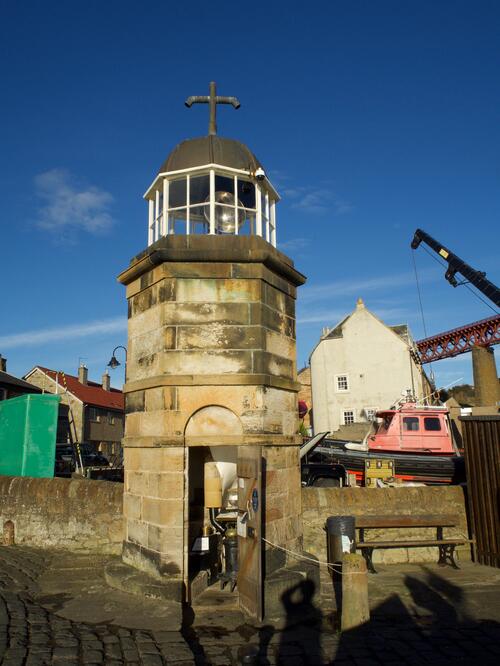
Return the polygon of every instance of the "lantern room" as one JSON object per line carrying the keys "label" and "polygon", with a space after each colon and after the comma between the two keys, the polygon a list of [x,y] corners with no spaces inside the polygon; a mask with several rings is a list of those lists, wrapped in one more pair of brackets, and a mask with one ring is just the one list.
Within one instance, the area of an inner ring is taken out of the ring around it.
{"label": "lantern room", "polygon": [[276,248],[276,218],[275,207],[279,197],[266,175],[262,166],[253,153],[241,142],[216,135],[215,112],[218,103],[231,103],[237,109],[240,103],[234,98],[216,97],[215,84],[211,84],[210,96],[188,98],[185,105],[190,106],[194,103],[205,102],[210,104],[209,134],[204,137],[186,140],[177,145],[161,167],[154,181],[144,196],[148,203],[148,246],[165,236],[173,234],[259,235]]}

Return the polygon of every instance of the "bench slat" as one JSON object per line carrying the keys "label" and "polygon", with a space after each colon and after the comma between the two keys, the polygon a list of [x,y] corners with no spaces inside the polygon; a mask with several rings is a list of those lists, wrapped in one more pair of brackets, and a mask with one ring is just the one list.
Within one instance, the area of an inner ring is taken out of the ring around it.
{"label": "bench slat", "polygon": [[416,547],[420,546],[424,547],[444,545],[460,545],[472,542],[468,539],[445,539],[443,540],[399,541],[383,541],[361,542],[356,544],[356,549],[371,548],[393,548]]}
{"label": "bench slat", "polygon": [[459,516],[455,515],[438,515],[428,514],[417,516],[383,516],[379,515],[369,516],[357,516],[355,519],[355,527],[363,529],[371,528],[373,529],[413,527],[452,527],[458,525],[460,521]]}

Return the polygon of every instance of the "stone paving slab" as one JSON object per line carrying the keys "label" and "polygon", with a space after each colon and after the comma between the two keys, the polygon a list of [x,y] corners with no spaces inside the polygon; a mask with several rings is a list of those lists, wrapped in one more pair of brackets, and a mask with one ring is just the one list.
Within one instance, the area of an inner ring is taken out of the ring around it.
{"label": "stone paving slab", "polygon": [[200,598],[193,609],[186,609],[182,628],[179,632],[167,605],[158,600],[141,598],[107,587],[103,571],[111,559],[17,547],[0,547],[0,663],[8,665],[69,664],[194,665],[223,666],[240,664],[246,652],[254,647],[259,665],[387,664],[500,664],[500,571],[472,565],[465,566],[459,571],[432,566],[404,565],[381,567],[380,573],[369,578],[372,621],[363,627],[340,636],[335,627],[335,614],[314,607],[311,600],[304,600],[289,610],[283,627],[265,623],[259,627],[246,621],[231,594],[211,590]]}

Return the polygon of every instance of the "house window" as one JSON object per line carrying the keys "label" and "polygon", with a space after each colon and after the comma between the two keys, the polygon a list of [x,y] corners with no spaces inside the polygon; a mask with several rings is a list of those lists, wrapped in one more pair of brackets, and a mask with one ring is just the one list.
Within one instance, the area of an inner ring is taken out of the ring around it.
{"label": "house window", "polygon": [[344,410],[342,413],[343,424],[345,425],[349,425],[354,423],[355,419],[355,414],[354,410]]}
{"label": "house window", "polygon": [[366,408],[364,409],[366,417],[369,422],[373,421],[375,419],[375,415],[377,410],[376,408]]}
{"label": "house window", "polygon": [[0,388],[0,401],[2,400],[6,400],[7,398],[7,390],[3,388]]}
{"label": "house window", "polygon": [[108,414],[108,422],[110,425],[114,425],[115,423],[115,417],[114,413],[110,412]]}
{"label": "house window", "polygon": [[346,375],[336,375],[335,380],[336,378],[336,390],[339,392],[347,392],[349,389],[348,376]]}
{"label": "house window", "polygon": [[95,407],[90,407],[89,410],[89,420],[99,422],[101,421],[101,417],[98,411]]}

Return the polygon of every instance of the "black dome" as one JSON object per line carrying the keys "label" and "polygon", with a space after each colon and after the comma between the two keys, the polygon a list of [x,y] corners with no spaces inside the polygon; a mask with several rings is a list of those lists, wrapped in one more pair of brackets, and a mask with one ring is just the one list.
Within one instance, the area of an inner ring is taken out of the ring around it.
{"label": "black dome", "polygon": [[258,168],[262,166],[255,156],[246,145],[238,141],[215,135],[209,135],[203,137],[185,140],[177,145],[160,168],[159,173],[181,170],[201,166],[212,163],[253,172]]}

